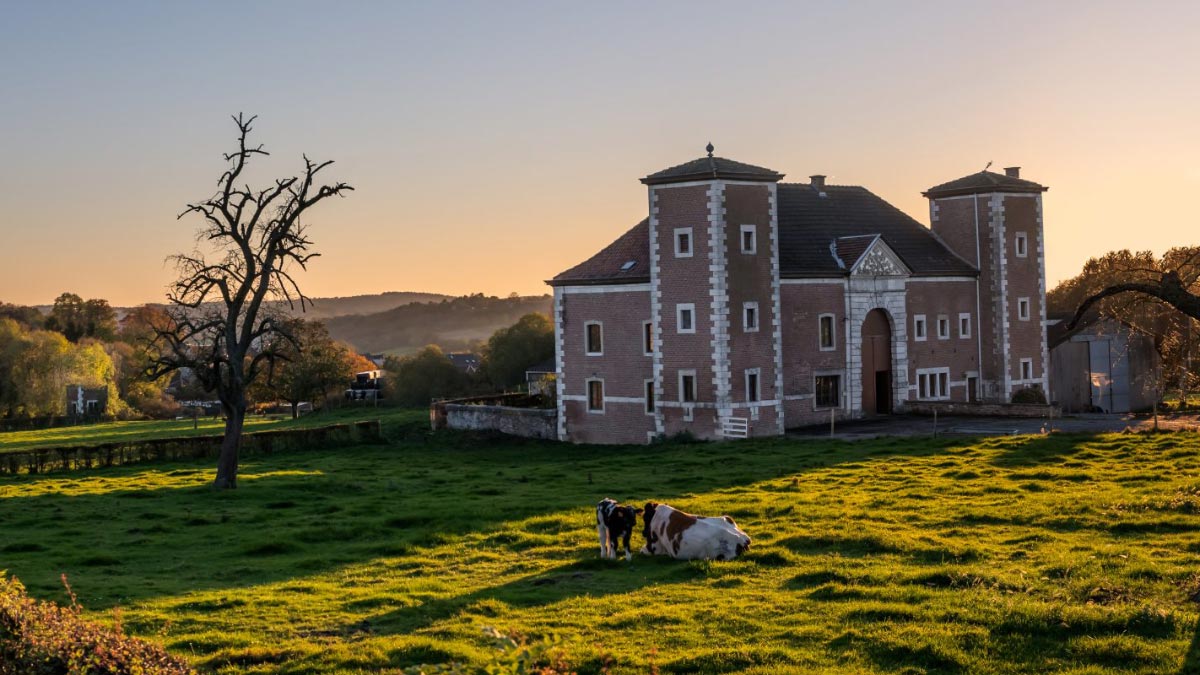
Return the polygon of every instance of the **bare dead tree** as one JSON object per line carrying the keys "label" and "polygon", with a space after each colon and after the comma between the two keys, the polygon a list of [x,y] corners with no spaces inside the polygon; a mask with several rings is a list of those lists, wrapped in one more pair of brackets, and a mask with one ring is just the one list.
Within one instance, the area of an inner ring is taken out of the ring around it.
{"label": "bare dead tree", "polygon": [[1112,284],[1086,298],[1079,306],[1067,326],[1068,330],[1073,330],[1095,304],[1107,298],[1127,293],[1137,293],[1156,298],[1170,305],[1180,312],[1194,319],[1200,319],[1200,296],[1192,292],[1176,270],[1169,270],[1162,273],[1157,281],[1143,281]]}
{"label": "bare dead tree", "polygon": [[240,180],[252,156],[268,154],[261,145],[252,147],[246,143],[256,117],[234,117],[239,132],[237,150],[223,156],[230,166],[218,180],[218,191],[208,199],[189,205],[178,218],[197,213],[204,220],[197,232],[197,242],[210,250],[213,261],[201,251],[173,256],[180,277],[168,289],[168,319],[155,329],[158,355],[146,374],[157,377],[183,369],[190,369],[207,391],[216,392],[227,420],[214,485],[221,490],[237,487],[238,453],[247,407],[247,388],[271,369],[283,354],[273,346],[295,341],[275,306],[284,304],[304,310],[309,302],[293,276],[315,256],[304,219],[309,209],[324,200],[354,190],[348,184],[317,185],[317,175],[333,162],[315,163],[304,155],[304,175],[274,180],[273,186],[256,191]]}

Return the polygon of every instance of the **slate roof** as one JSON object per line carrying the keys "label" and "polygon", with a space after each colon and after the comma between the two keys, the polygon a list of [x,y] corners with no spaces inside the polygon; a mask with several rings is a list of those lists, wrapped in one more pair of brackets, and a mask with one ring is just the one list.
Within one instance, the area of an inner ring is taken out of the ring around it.
{"label": "slate roof", "polygon": [[653,173],[641,179],[642,183],[650,185],[699,180],[710,180],[714,178],[774,182],[781,180],[785,175],[772,170],[719,157],[707,156]]}
{"label": "slate roof", "polygon": [[[878,234],[916,276],[976,276],[975,267],[951,251],[931,230],[863,187],[826,185],[820,193],[808,184],[779,184],[777,191],[780,234],[780,270],[782,278],[836,277],[845,275]],[[644,220],[607,247],[588,260],[560,274],[548,282],[553,285],[644,283],[649,281],[649,254],[648,221]],[[831,248],[835,240],[840,240],[837,247],[844,266],[840,265]],[[636,261],[633,269],[621,271],[621,265],[630,260]]]}
{"label": "slate roof", "polygon": [[1045,192],[1048,188],[1035,182],[985,170],[978,173],[967,176],[935,186],[922,193],[926,197],[932,198],[998,192],[1012,192],[1016,193]]}
{"label": "slate roof", "polygon": [[880,237],[877,233],[870,235],[859,235],[837,238],[833,251],[843,264],[846,270],[852,270],[857,262],[872,244]]}

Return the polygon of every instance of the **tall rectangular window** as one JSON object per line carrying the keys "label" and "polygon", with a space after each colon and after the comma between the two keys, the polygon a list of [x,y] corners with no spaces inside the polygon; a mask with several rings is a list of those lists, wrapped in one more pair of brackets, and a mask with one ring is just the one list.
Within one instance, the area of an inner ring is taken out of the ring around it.
{"label": "tall rectangular window", "polygon": [[645,321],[643,324],[643,332],[644,354],[648,356],[652,356],[654,351],[653,338],[653,325],[651,321]]}
{"label": "tall rectangular window", "polygon": [[745,375],[745,393],[747,402],[758,402],[760,399],[760,385],[759,381],[760,369],[755,368],[746,370]]}
{"label": "tall rectangular window", "polygon": [[604,399],[603,380],[595,379],[587,380],[587,386],[588,412],[604,412]]}
{"label": "tall rectangular window", "polygon": [[747,302],[743,304],[743,327],[745,332],[757,332],[759,327],[758,306],[758,302]]}
{"label": "tall rectangular window", "polygon": [[689,227],[687,228],[674,228],[675,257],[680,258],[692,257],[693,253],[692,238],[693,229]]}
{"label": "tall rectangular window", "polygon": [[1015,253],[1016,257],[1023,258],[1027,257],[1028,253],[1028,239],[1026,233],[1022,232],[1017,232],[1015,235]]}
{"label": "tall rectangular window", "polygon": [[692,403],[696,402],[696,375],[694,370],[679,371],[679,401],[685,403]]}
{"label": "tall rectangular window", "polygon": [[926,323],[926,316],[922,314],[914,315],[914,323],[913,336],[915,341],[925,341],[927,338]]}
{"label": "tall rectangular window", "polygon": [[646,414],[654,415],[655,411],[655,380],[644,380],[645,394],[645,410]]}
{"label": "tall rectangular window", "polygon": [[693,303],[683,303],[677,305],[677,333],[696,333],[695,320],[695,311]]}
{"label": "tall rectangular window", "polygon": [[741,241],[741,252],[744,254],[755,254],[757,249],[756,234],[756,225],[741,225],[740,229]]}
{"label": "tall rectangular window", "polygon": [[840,407],[841,400],[840,387],[840,375],[817,375],[814,380],[815,407],[820,408],[833,408]]}
{"label": "tall rectangular window", "polygon": [[937,336],[939,340],[945,340],[950,338],[950,323],[948,315],[939,315],[937,319]]}
{"label": "tall rectangular window", "polygon": [[819,349],[822,351],[833,351],[836,347],[836,331],[835,316],[832,314],[823,314],[819,316]]}
{"label": "tall rectangular window", "polygon": [[1028,297],[1018,298],[1018,316],[1019,320],[1026,321],[1030,320],[1030,301]]}
{"label": "tall rectangular window", "polygon": [[968,313],[959,313],[959,332],[960,338],[970,338],[972,334],[971,329],[971,315]]}
{"label": "tall rectangular window", "polygon": [[602,324],[599,322],[591,321],[585,323],[585,350],[587,355],[603,355]]}
{"label": "tall rectangular window", "polygon": [[1032,366],[1033,364],[1032,359],[1028,358],[1020,359],[1020,371],[1021,379],[1025,381],[1033,380],[1033,370]]}

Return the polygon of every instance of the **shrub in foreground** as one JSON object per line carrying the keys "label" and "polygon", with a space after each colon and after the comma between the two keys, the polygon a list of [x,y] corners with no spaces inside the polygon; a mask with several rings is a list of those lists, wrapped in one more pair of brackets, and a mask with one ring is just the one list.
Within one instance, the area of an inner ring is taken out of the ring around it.
{"label": "shrub in foreground", "polygon": [[1014,404],[1046,404],[1047,402],[1044,392],[1040,389],[1035,387],[1028,387],[1016,391],[1012,396],[1011,402]]}
{"label": "shrub in foreground", "polygon": [[183,661],[168,654],[162,647],[125,635],[119,626],[109,628],[83,619],[73,594],[71,607],[63,607],[51,602],[37,601],[27,596],[23,585],[15,578],[0,575],[0,675],[64,675],[78,673],[93,675],[191,675],[195,672]]}

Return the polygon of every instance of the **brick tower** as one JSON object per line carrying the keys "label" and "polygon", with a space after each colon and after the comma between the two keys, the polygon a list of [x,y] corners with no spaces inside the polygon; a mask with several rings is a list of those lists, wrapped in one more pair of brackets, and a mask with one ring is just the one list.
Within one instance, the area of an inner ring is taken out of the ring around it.
{"label": "brick tower", "polygon": [[1045,327],[1046,307],[1042,195],[1048,188],[1020,177],[1020,167],[1010,167],[1002,174],[985,171],[935,186],[922,194],[929,199],[932,229],[953,251],[979,269],[977,309],[980,327],[977,337],[980,367],[979,398],[984,401],[1009,402],[1014,392],[1027,387],[1041,388],[1050,399],[1048,370],[1049,366]]}
{"label": "brick tower", "polygon": [[686,429],[700,437],[715,438],[732,428],[745,428],[748,435],[775,435],[783,432],[778,230],[776,183],[784,176],[774,171],[713,156],[710,143],[707,156],[642,178],[648,188],[651,310],[654,339],[653,365],[656,433],[670,435]]}

